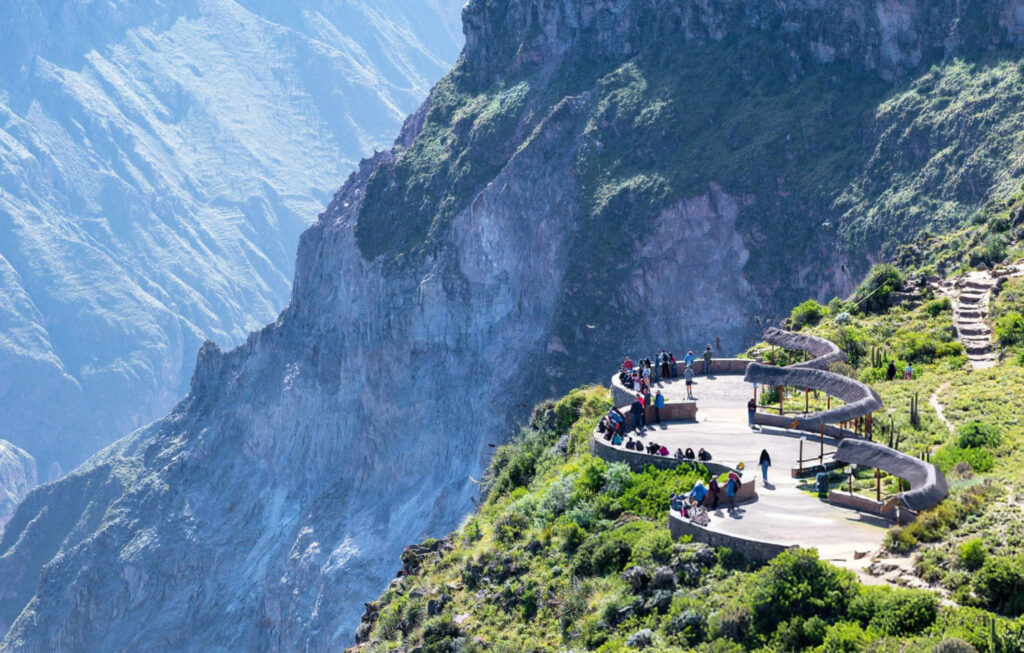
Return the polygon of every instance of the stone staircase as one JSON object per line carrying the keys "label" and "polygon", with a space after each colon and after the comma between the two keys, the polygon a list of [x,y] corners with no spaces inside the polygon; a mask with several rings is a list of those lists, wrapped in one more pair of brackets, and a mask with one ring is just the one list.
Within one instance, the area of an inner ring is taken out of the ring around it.
{"label": "stone staircase", "polygon": [[988,320],[989,314],[989,304],[993,290],[997,288],[1004,279],[1024,275],[1024,264],[1019,263],[1012,266],[998,268],[994,270],[972,271],[946,281],[935,281],[930,284],[935,292],[951,298],[953,309],[953,319],[959,341],[963,344],[970,364],[973,369],[984,369],[994,366],[998,361],[998,354],[992,339],[992,327]]}

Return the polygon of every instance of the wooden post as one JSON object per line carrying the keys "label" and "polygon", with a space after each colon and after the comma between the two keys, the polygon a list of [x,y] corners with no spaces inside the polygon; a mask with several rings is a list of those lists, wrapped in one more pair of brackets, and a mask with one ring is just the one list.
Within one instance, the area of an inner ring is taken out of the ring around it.
{"label": "wooden post", "polygon": [[827,409],[830,409],[831,407],[831,396],[829,395],[827,395]]}
{"label": "wooden post", "polygon": [[779,394],[779,404],[780,416],[784,414],[784,386],[778,386]]}
{"label": "wooden post", "polygon": [[880,480],[881,476],[880,477],[880,472],[878,468],[875,469],[876,487],[876,501],[881,502]]}
{"label": "wooden post", "polygon": [[898,477],[898,492],[901,493],[903,492],[903,479]]}
{"label": "wooden post", "polygon": [[805,387],[805,414],[809,413],[809,389]]}
{"label": "wooden post", "polygon": [[820,437],[819,441],[820,445],[819,458],[819,463],[823,468],[823,458],[824,436],[824,422],[820,426]]}
{"label": "wooden post", "polygon": [[849,486],[849,493],[853,496],[854,474],[854,468],[852,463],[850,467]]}
{"label": "wooden post", "polygon": [[801,437],[800,442],[798,465],[799,470],[802,474],[803,451],[804,439],[805,438]]}
{"label": "wooden post", "polygon": [[869,441],[873,441],[873,413],[870,413],[866,418],[866,434]]}

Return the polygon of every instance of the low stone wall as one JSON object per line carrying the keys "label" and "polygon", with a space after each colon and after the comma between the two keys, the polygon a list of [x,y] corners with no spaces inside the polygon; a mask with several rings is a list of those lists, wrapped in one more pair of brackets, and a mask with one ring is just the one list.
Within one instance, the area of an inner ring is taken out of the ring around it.
{"label": "low stone wall", "polygon": [[831,490],[828,496],[830,504],[839,506],[882,517],[894,523],[908,524],[916,518],[916,514],[909,510],[897,510],[894,503],[889,504],[846,492]]}
{"label": "low stone wall", "polygon": [[673,538],[678,539],[687,535],[691,537],[692,541],[706,544],[715,547],[726,547],[742,553],[750,559],[758,561],[769,561],[784,551],[797,545],[785,545],[760,541],[714,531],[700,526],[691,522],[676,511],[669,510],[669,529]]}
{"label": "low stone wall", "polygon": [[[747,359],[725,358],[712,358],[711,363],[711,375],[743,374],[751,360]],[[635,396],[634,392],[621,384],[618,379],[618,372],[612,376],[610,385],[614,405],[620,407],[630,404]],[[698,359],[694,364],[695,378],[703,377],[703,359]],[[677,364],[679,375],[675,380],[682,382],[682,375],[683,365],[681,361]],[[659,380],[660,376],[656,374],[655,381]]]}
{"label": "low stone wall", "polygon": [[[820,435],[821,426],[804,427],[798,416],[790,416],[773,414],[766,412],[758,411],[755,415],[755,424],[790,430],[794,421],[799,423],[791,430],[800,430],[815,435]],[[852,431],[827,424],[824,427],[824,434],[828,437],[839,440],[846,438],[864,439],[861,436]]]}
{"label": "low stone wall", "polygon": [[[609,463],[620,462],[625,463],[635,472],[641,472],[648,464],[660,469],[669,469],[677,466],[681,463],[673,455],[665,456],[650,454],[627,449],[622,446],[615,447],[609,442],[605,441],[599,433],[595,433],[595,437],[592,438],[591,453]],[[684,460],[683,462],[691,462],[704,464],[712,474],[720,474],[734,469],[722,463],[711,461]]]}

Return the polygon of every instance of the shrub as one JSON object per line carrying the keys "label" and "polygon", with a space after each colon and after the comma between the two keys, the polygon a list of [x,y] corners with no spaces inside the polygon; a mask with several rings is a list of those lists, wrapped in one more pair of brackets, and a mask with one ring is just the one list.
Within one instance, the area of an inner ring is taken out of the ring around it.
{"label": "shrub", "polygon": [[930,649],[930,653],[977,653],[978,649],[969,643],[959,638],[949,638],[942,640]]}
{"label": "shrub", "polygon": [[940,297],[927,302],[922,306],[922,310],[930,316],[933,317],[948,313],[952,310],[951,302],[948,297]]}
{"label": "shrub", "polygon": [[984,449],[970,449],[947,445],[937,450],[932,457],[932,462],[944,472],[949,472],[959,463],[968,463],[975,472],[984,473],[990,472],[994,467],[994,459],[991,453]]}
{"label": "shrub", "polygon": [[938,598],[930,591],[896,588],[885,586],[866,586],[861,589],[861,593],[850,603],[849,616],[859,620],[862,625],[889,636],[900,636],[918,633],[933,625],[938,611]]}
{"label": "shrub", "polygon": [[870,638],[858,623],[844,621],[833,625],[827,630],[822,649],[823,653],[859,653],[865,649],[870,642]]}
{"label": "shrub", "polygon": [[882,264],[874,266],[865,279],[858,287],[854,294],[853,300],[866,312],[883,312],[891,306],[892,296],[903,284],[903,277],[900,271],[892,264]]}
{"label": "shrub", "polygon": [[916,538],[906,528],[894,527],[887,532],[883,545],[888,551],[898,554],[904,554],[910,552],[918,543]]}
{"label": "shrub", "polygon": [[995,329],[995,333],[1000,343],[1006,346],[1010,346],[1015,345],[1024,341],[1024,316],[1019,312],[1015,311],[1011,311],[997,318]]}
{"label": "shrub", "polygon": [[756,630],[763,634],[772,633],[783,619],[790,617],[801,617],[806,619],[816,616],[829,620],[845,612],[848,599],[855,594],[854,575],[850,572],[833,566],[819,559],[815,550],[784,551],[752,577],[748,593],[748,600],[753,612]]}
{"label": "shrub", "polygon": [[530,621],[536,616],[538,608],[538,594],[535,588],[530,588],[525,591],[522,597],[521,613],[522,617],[525,621]]}
{"label": "shrub", "polygon": [[689,491],[699,478],[707,484],[711,478],[704,465],[684,464],[669,469],[661,470],[648,465],[643,472],[632,475],[632,480],[617,499],[621,505],[623,510],[637,515],[659,520],[664,519],[668,509],[669,494],[674,493],[684,493]]}
{"label": "shrub", "polygon": [[614,537],[609,533],[603,533],[597,536],[593,536],[586,540],[579,548],[576,555],[575,566],[577,573],[584,575],[593,575],[602,576],[619,572],[624,569],[632,553],[631,546],[621,539]]}
{"label": "shrub", "polygon": [[1011,616],[1017,616],[1024,613],[1024,562],[1021,557],[1007,557],[991,556],[986,559],[979,572],[975,589],[978,595],[989,609]]}
{"label": "shrub", "polygon": [[973,571],[978,569],[984,564],[987,553],[984,544],[980,538],[974,538],[962,543],[959,547],[959,556],[960,564],[966,568]]}
{"label": "shrub", "polygon": [[749,636],[753,622],[753,617],[751,609],[747,604],[735,603],[720,611],[716,616],[713,626],[718,637],[730,639],[736,642],[743,642]]}
{"label": "shrub", "polygon": [[994,426],[978,421],[973,421],[962,425],[957,428],[957,438],[956,443],[959,448],[966,448],[997,447],[1002,443],[1002,437],[998,429]]}
{"label": "shrub", "polygon": [[828,313],[828,309],[813,299],[809,299],[797,306],[792,310],[790,319],[794,327],[799,328],[806,326],[813,326],[819,323]]}

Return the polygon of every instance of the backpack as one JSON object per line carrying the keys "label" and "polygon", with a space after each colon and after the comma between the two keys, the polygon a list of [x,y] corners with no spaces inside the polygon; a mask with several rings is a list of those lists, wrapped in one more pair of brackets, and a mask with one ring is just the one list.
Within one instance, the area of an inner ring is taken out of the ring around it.
{"label": "backpack", "polygon": [[618,435],[615,435],[612,440],[612,444],[616,446],[622,444],[622,437]]}

